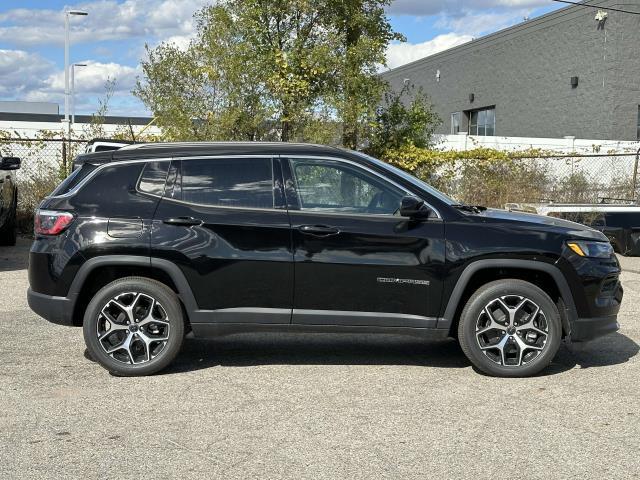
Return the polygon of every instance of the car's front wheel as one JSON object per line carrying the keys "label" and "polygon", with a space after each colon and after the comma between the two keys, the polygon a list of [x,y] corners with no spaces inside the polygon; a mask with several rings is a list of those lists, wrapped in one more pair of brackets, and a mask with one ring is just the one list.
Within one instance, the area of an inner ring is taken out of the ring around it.
{"label": "car's front wheel", "polygon": [[506,279],[489,283],[477,290],[468,301],[461,315],[458,331],[459,342],[464,352],[475,367],[489,375],[503,377],[524,377],[536,374],[549,365],[559,349],[562,333],[561,321],[557,307],[549,296],[537,286],[525,281],[514,279]]}
{"label": "car's front wheel", "polygon": [[128,277],[113,281],[98,291],[90,302],[85,312],[83,327],[84,338],[91,357],[112,373],[121,376],[138,376],[156,373],[171,363],[178,354],[184,338],[184,319],[179,301],[175,293],[165,285],[152,279],[140,277]]}

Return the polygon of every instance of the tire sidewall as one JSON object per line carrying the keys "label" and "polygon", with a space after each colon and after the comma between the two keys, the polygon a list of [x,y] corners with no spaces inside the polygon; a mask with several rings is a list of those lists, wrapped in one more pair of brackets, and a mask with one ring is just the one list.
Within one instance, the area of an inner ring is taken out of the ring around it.
{"label": "tire sidewall", "polygon": [[[484,373],[495,376],[506,377],[523,377],[535,375],[548,366],[556,355],[560,345],[562,336],[562,329],[560,316],[556,306],[548,295],[537,286],[521,280],[505,280],[493,282],[479,289],[469,300],[464,309],[460,319],[459,338],[463,350],[471,362]],[[498,365],[484,354],[477,343],[475,333],[477,320],[484,307],[492,300],[505,295],[519,295],[529,298],[539,306],[545,314],[548,326],[548,338],[544,350],[536,358],[526,365],[517,368]]]}
{"label": "tire sidewall", "polygon": [[[121,279],[108,284],[96,293],[86,308],[83,323],[83,334],[86,345],[92,357],[105,368],[115,375],[124,376],[140,376],[153,374],[166,367],[178,354],[182,345],[184,336],[184,320],[182,310],[178,299],[174,292],[164,285],[154,280],[142,278],[138,279]],[[108,301],[118,295],[128,292],[144,293],[154,298],[161,304],[168,316],[170,328],[169,338],[163,350],[156,358],[139,365],[128,365],[114,359],[104,351],[97,338],[97,328],[98,316],[101,310]]]}

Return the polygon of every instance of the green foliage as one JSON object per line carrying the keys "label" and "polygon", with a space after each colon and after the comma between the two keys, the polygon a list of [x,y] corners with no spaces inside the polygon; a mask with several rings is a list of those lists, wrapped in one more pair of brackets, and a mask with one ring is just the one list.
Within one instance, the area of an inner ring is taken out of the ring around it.
{"label": "green foliage", "polygon": [[[367,151],[374,156],[383,154],[385,150],[394,149],[399,150],[415,147],[419,149],[425,149],[433,147],[435,143],[434,133],[441,121],[428,99],[421,90],[414,91],[416,87],[406,86],[398,93],[388,91],[385,95],[385,102],[379,109],[375,119],[371,126],[370,141]],[[413,99],[408,99],[413,93]]]}
{"label": "green foliage", "polygon": [[260,0],[229,0],[206,8],[196,14],[197,35],[185,51],[166,43],[152,49],[147,47],[147,58],[142,63],[144,80],[139,81],[134,92],[153,113],[169,138],[176,140],[292,140],[323,141],[340,135],[335,126],[342,124],[342,141],[348,146],[357,147],[366,124],[383,92],[383,85],[376,73],[379,64],[384,64],[384,53],[389,40],[402,38],[393,32],[383,10],[390,0],[329,0],[325,2],[306,0],[286,0],[275,2]]}
{"label": "green foliage", "polygon": [[385,14],[385,8],[390,4],[390,0],[328,0],[324,2],[328,29],[334,29],[337,40],[335,55],[335,74],[331,78],[330,89],[326,94],[326,101],[336,109],[337,115],[343,125],[342,145],[355,150],[366,140],[368,120],[375,115],[375,109],[383,95],[385,86],[378,76],[378,67],[386,63],[385,51],[390,41],[396,40],[405,41],[401,34],[394,32]]}
{"label": "green foliage", "polygon": [[554,180],[546,163],[538,162],[538,158],[544,156],[545,152],[535,149],[515,152],[507,152],[485,148],[463,151],[442,151],[417,147],[411,143],[395,149],[386,149],[380,154],[381,159],[414,175],[455,198],[468,203],[502,208],[507,202],[538,202],[548,197]]}

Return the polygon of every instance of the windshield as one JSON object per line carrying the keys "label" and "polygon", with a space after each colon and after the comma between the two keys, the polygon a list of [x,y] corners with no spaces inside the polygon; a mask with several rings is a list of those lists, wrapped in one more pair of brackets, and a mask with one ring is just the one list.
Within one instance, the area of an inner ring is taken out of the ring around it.
{"label": "windshield", "polygon": [[455,205],[460,203],[430,185],[408,173],[392,165],[360,152],[352,152],[386,169],[391,171],[402,178],[433,196],[448,205]]}

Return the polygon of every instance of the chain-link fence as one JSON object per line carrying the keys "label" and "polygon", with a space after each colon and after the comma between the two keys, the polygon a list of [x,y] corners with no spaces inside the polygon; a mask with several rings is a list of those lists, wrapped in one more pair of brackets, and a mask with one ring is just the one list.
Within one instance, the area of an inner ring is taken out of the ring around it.
{"label": "chain-link fence", "polygon": [[439,166],[436,171],[421,175],[418,168],[417,174],[451,196],[467,203],[501,208],[510,203],[527,203],[531,204],[564,203],[635,202],[638,197],[638,162],[640,155],[640,154],[614,154],[566,155],[526,158],[515,155],[508,158],[455,160]]}
{"label": "chain-link fence", "polygon": [[32,229],[32,216],[33,212],[43,198],[53,190],[58,183],[70,173],[72,158],[85,150],[86,142],[77,140],[67,140],[52,138],[0,138],[0,155],[5,156],[14,156],[22,159],[21,167],[16,173],[19,191],[18,212],[18,225],[21,230],[29,233]]}
{"label": "chain-link fence", "polygon": [[[598,203],[604,201],[624,201],[635,202],[638,197],[638,154],[563,155],[528,158],[511,155],[507,157],[444,161],[433,171],[425,171],[418,168],[414,173],[446,193],[461,201],[472,204],[501,208],[510,203],[541,204],[552,202],[559,203]],[[19,185],[19,217],[25,230],[29,232],[32,213],[39,203],[70,171],[72,158],[85,150],[86,142],[78,140],[71,141],[53,138],[26,139],[22,138],[0,138],[0,151],[3,156],[16,156],[22,158],[22,167],[17,173]]]}

